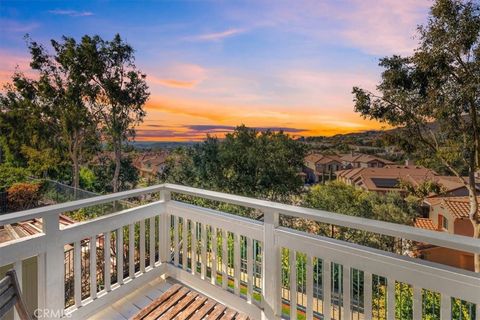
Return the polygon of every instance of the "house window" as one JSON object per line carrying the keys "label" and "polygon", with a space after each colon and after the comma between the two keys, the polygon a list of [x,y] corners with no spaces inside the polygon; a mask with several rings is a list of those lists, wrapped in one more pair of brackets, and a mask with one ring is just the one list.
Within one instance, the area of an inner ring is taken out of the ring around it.
{"label": "house window", "polygon": [[448,220],[447,218],[443,216],[442,221],[442,225],[443,229],[448,230]]}

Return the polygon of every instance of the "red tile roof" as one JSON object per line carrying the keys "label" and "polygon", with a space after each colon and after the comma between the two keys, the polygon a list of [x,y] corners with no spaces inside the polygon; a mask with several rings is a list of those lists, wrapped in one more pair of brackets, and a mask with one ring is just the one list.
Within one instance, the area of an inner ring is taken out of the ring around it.
{"label": "red tile roof", "polygon": [[[469,198],[467,197],[444,197],[443,202],[450,212],[457,218],[469,218],[470,207]],[[480,201],[480,197],[477,197],[478,201]],[[480,213],[480,208],[476,211]]]}
{"label": "red tile roof", "polygon": [[416,218],[414,224],[415,227],[424,229],[429,230],[436,231],[437,229],[434,224],[432,220],[428,218]]}

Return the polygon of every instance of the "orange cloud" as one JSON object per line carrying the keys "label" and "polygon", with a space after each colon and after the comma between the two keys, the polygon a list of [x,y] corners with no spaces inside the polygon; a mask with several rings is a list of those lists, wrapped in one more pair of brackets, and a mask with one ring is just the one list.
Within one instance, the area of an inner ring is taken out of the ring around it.
{"label": "orange cloud", "polygon": [[310,108],[304,108],[300,107],[279,111],[277,106],[259,105],[225,104],[219,101],[166,97],[152,97],[146,107],[147,113],[146,122],[139,127],[137,140],[148,141],[196,141],[204,139],[207,133],[222,137],[235,126],[242,124],[252,127],[267,127],[284,128],[294,136],[300,136],[331,135],[382,128],[381,124],[370,121],[364,120],[351,111],[338,111],[334,113],[323,114]]}
{"label": "orange cloud", "polygon": [[147,82],[175,88],[182,88],[187,89],[192,88],[196,86],[198,82],[196,81],[186,81],[171,79],[160,79],[152,76],[148,76],[147,81]]}

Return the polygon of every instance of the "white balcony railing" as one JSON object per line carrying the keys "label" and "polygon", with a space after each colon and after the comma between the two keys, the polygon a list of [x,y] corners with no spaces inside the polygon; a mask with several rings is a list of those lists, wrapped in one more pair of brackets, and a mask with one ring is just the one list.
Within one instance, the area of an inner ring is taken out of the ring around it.
{"label": "white balcony railing", "polygon": [[[0,267],[10,265],[17,270],[25,290],[37,290],[39,316],[84,318],[129,292],[158,277],[172,277],[219,301],[248,314],[254,319],[275,319],[281,317],[316,319],[397,319],[406,317],[402,312],[410,312],[409,318],[450,319],[460,314],[461,319],[480,319],[480,279],[479,274],[303,232],[279,226],[279,216],[284,215],[416,241],[472,253],[480,253],[480,240],[383,222],[186,187],[167,184],[19,212],[0,216],[0,225],[13,224],[33,218],[43,218],[43,233],[0,244]],[[160,200],[147,204],[65,227],[59,228],[59,214],[123,199],[147,195],[153,193],[161,193]],[[172,200],[171,193],[188,195],[255,209],[264,213],[263,222]],[[36,284],[28,283],[32,278],[22,274],[22,262],[33,257],[37,263]],[[65,246],[72,247],[67,256]],[[408,297],[398,297],[406,292]],[[412,308],[402,306],[403,302]]]}

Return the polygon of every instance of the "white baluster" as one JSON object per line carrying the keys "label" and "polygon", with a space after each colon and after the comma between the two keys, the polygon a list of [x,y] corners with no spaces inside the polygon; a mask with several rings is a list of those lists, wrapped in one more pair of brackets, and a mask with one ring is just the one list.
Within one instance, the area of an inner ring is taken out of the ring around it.
{"label": "white baluster", "polygon": [[291,319],[297,319],[297,274],[296,257],[296,253],[293,249],[289,249],[289,255],[290,277],[290,315]]}
{"label": "white baluster", "polygon": [[187,233],[188,229],[188,220],[185,218],[183,218],[182,231],[182,266],[184,270],[187,270],[188,260],[188,237]]}
{"label": "white baluster", "polygon": [[395,320],[395,304],[396,306],[395,297],[395,280],[392,278],[388,278],[387,281],[387,319],[390,320]]}
{"label": "white baluster", "polygon": [[155,267],[155,258],[156,254],[155,245],[155,217],[151,217],[149,220],[149,231],[150,229],[149,236],[149,245],[150,263],[149,263],[151,268]]}
{"label": "white baluster", "polygon": [[135,278],[135,247],[134,243],[135,237],[135,225],[130,223],[129,228],[129,256],[129,276],[131,279]]}
{"label": "white baluster", "polygon": [[216,286],[217,266],[218,261],[217,258],[217,252],[218,248],[217,239],[217,228],[212,226],[211,228],[212,244],[211,261],[212,259],[211,278],[211,283]]}
{"label": "white baluster", "polygon": [[92,236],[91,238],[90,236],[90,244],[89,242],[90,248],[89,252],[90,254],[90,295],[91,299],[96,299],[97,295],[97,270],[96,266],[97,262],[97,257],[96,250],[97,246],[96,240],[96,236]]}
{"label": "white baluster", "polygon": [[306,300],[307,298],[306,307],[306,316],[307,320],[312,320],[313,318],[313,257],[311,257],[307,255],[306,258]]}
{"label": "white baluster", "polygon": [[207,252],[207,228],[205,223],[202,223],[201,226],[201,279],[205,280],[206,279],[207,259],[206,250]]}
{"label": "white baluster", "polygon": [[140,235],[139,239],[140,243],[139,245],[140,253],[140,271],[141,273],[145,273],[145,236],[146,232],[145,221],[143,218],[140,222],[140,229],[139,231]]}
{"label": "white baluster", "polygon": [[331,319],[331,299],[332,277],[331,266],[332,264],[330,260],[324,259],[322,264],[323,268],[322,272],[323,282],[323,298],[324,296],[323,305],[323,309],[324,319]]}
{"label": "white baluster", "polygon": [[241,272],[240,268],[241,264],[241,257],[240,253],[241,245],[240,240],[241,242],[241,236],[238,234],[234,234],[234,291],[236,295],[240,295],[240,282]]}
{"label": "white baluster", "polygon": [[105,232],[104,235],[104,280],[105,290],[106,292],[111,291],[111,262],[110,241],[110,232]]}
{"label": "white baluster", "polygon": [[252,239],[248,237],[247,238],[247,253],[246,251],[247,257],[246,261],[247,265],[247,300],[250,304],[251,303],[253,298],[253,267],[254,263],[253,256],[253,250]]}
{"label": "white baluster", "polygon": [[367,272],[364,272],[364,300],[365,298],[364,305],[364,316],[366,320],[368,320],[372,318],[372,274]]}
{"label": "white baluster", "polygon": [[194,276],[197,272],[197,223],[193,220],[191,225],[192,239],[191,251],[192,257],[191,268],[191,272]]}
{"label": "white baluster", "polygon": [[179,222],[179,218],[178,216],[174,216],[174,226],[173,230],[174,234],[174,264],[175,266],[179,266]]}
{"label": "white baluster", "polygon": [[422,319],[422,310],[422,288],[417,286],[413,286],[413,318],[416,319]]}
{"label": "white baluster", "polygon": [[124,265],[123,256],[124,241],[123,240],[123,227],[121,227],[117,229],[116,234],[116,241],[117,257],[116,255],[117,261],[117,283],[121,285],[123,282],[124,273],[123,268]]}
{"label": "white baluster", "polygon": [[[451,297],[445,294],[441,294],[441,298],[440,311],[441,320],[444,320],[451,319],[452,315],[451,306]],[[479,316],[479,313],[477,313],[477,320]]]}
{"label": "white baluster", "polygon": [[226,290],[227,290],[228,286],[228,233],[224,228],[222,231],[222,288]]}
{"label": "white baluster", "polygon": [[349,266],[347,265],[343,265],[343,317],[344,319],[349,320],[351,319],[351,299],[350,295],[351,291],[351,270]]}
{"label": "white baluster", "polygon": [[82,283],[81,264],[82,254],[81,245],[81,241],[78,241],[74,243],[74,295],[75,305],[77,308],[81,306],[82,297],[81,292],[82,294],[81,281]]}

